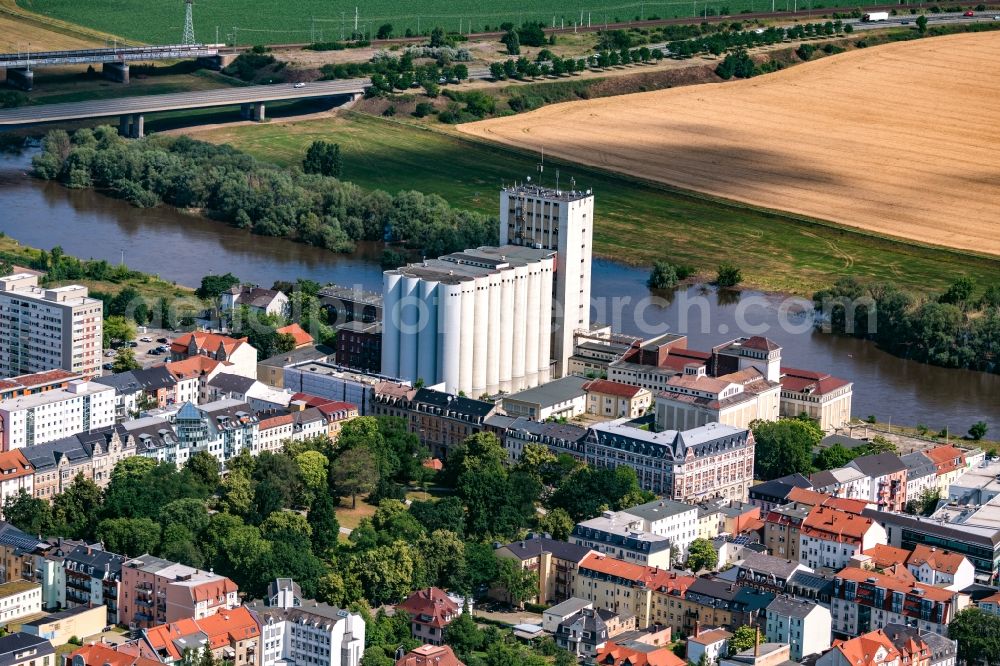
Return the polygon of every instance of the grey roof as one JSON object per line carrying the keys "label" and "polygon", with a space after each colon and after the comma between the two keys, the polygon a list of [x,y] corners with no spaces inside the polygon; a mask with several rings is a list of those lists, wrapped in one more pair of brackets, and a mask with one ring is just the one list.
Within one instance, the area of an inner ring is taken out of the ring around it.
{"label": "grey roof", "polygon": [[831,471],[827,470],[825,470],[812,474],[809,478],[814,488],[821,489],[837,485],[838,481]]}
{"label": "grey roof", "polygon": [[775,598],[767,607],[768,613],[774,613],[779,616],[788,617],[805,618],[818,606],[813,602],[796,599],[785,595],[782,595]]}
{"label": "grey roof", "polygon": [[411,401],[421,412],[420,406],[423,405],[442,410],[442,412],[455,412],[454,416],[458,418],[469,416],[475,419],[483,419],[496,409],[496,405],[493,403],[447,393],[426,388],[419,388]]}
{"label": "grey roof", "polygon": [[788,580],[796,570],[800,569],[800,563],[796,561],[780,558],[765,554],[750,551],[739,566],[742,569],[760,573],[773,575],[779,579],[784,580]]}
{"label": "grey roof", "polygon": [[534,537],[512,542],[503,546],[516,557],[522,561],[540,556],[545,551],[560,559],[578,562],[584,559],[591,551],[585,547],[557,540],[547,537],[534,536]]}
{"label": "grey roof", "polygon": [[577,612],[584,608],[592,606],[594,602],[575,597],[572,597],[543,611],[545,612],[560,616],[568,616]]}
{"label": "grey roof", "polygon": [[1000,543],[1000,530],[996,530],[967,524],[960,524],[942,523],[930,518],[880,511],[873,509],[865,509],[861,512],[864,517],[873,519],[883,526],[890,525],[905,527],[914,531],[967,543],[985,546],[994,551]]}
{"label": "grey roof", "polygon": [[553,381],[503,397],[505,402],[509,400],[519,402],[538,404],[544,407],[572,400],[583,396],[587,393],[582,387],[591,380],[584,377],[569,375]]}
{"label": "grey roof", "polygon": [[258,362],[258,366],[265,366],[281,368],[287,365],[308,361],[325,361],[336,353],[335,348],[320,344],[312,344],[288,352],[276,355]]}
{"label": "grey roof", "polygon": [[833,582],[832,577],[817,573],[800,570],[795,572],[789,580],[789,587],[797,589],[806,589],[811,590],[818,594],[826,590],[832,590]]}
{"label": "grey roof", "polygon": [[873,455],[862,456],[853,460],[849,465],[855,467],[870,477],[876,478],[906,470],[906,466],[897,455],[890,453],[881,453]]}
{"label": "grey roof", "polygon": [[66,459],[72,464],[79,463],[90,459],[94,453],[89,441],[81,441],[80,435],[73,435],[68,437],[33,446],[23,448],[22,453],[31,465],[38,471],[43,471],[57,466],[62,459]]}
{"label": "grey roof", "polygon": [[165,366],[161,365],[139,370],[132,371],[133,376],[144,390],[154,390],[162,388],[170,388],[176,385],[177,381],[176,379]]}
{"label": "grey roof", "polygon": [[868,445],[869,441],[849,437],[842,435],[833,434],[825,437],[820,441],[819,448],[828,448],[838,444],[843,447],[849,449],[853,449]]}
{"label": "grey roof", "polygon": [[293,621],[303,619],[308,621],[323,620],[337,622],[349,616],[350,612],[340,608],[311,600],[303,600],[301,606],[287,608],[275,607],[266,605],[263,600],[255,600],[244,605],[257,617],[259,622],[266,623],[268,619]]}
{"label": "grey roof", "polygon": [[46,549],[51,545],[30,535],[17,528],[13,525],[4,521],[0,521],[0,544],[6,545],[25,552],[32,552],[39,549]]}
{"label": "grey roof", "polygon": [[124,556],[109,552],[95,546],[77,546],[65,556],[66,561],[76,563],[76,571],[85,572],[96,578],[103,578],[105,573],[114,574],[119,573],[126,559]]}
{"label": "grey roof", "polygon": [[43,617],[22,624],[22,626],[38,627],[45,624],[70,618],[92,610],[93,607],[88,605],[83,605],[72,608],[66,609],[51,613]]}
{"label": "grey roof", "polygon": [[957,641],[950,639],[935,632],[925,630],[919,631],[915,628],[900,624],[890,623],[884,626],[884,631],[893,643],[898,646],[909,638],[918,638],[926,643],[931,650],[931,664],[938,663],[947,658],[955,658],[957,651]]}
{"label": "grey roof", "polygon": [[146,417],[140,419],[124,422],[120,425],[123,430],[134,438],[136,445],[136,451],[140,454],[147,451],[174,445],[179,439],[170,421],[157,417]]}
{"label": "grey roof", "polygon": [[243,395],[258,381],[254,378],[251,378],[229,373],[219,373],[207,383],[207,385],[227,393],[235,393]]}
{"label": "grey roof", "polygon": [[808,478],[800,474],[797,473],[752,486],[749,490],[751,496],[779,498],[783,500],[787,497],[788,493],[794,488],[812,489],[812,485]]}
{"label": "grey roof", "polygon": [[511,431],[521,431],[537,436],[540,440],[544,438],[577,442],[586,436],[587,430],[582,427],[570,424],[563,424],[555,422],[540,422],[524,417],[518,417],[506,428]]}
{"label": "grey roof", "polygon": [[512,426],[518,419],[510,416],[499,414],[494,414],[489,416],[484,420],[484,424],[490,427],[502,430],[506,430]]}
{"label": "grey roof", "polygon": [[929,476],[936,475],[937,471],[936,465],[923,452],[913,452],[899,457],[907,469],[907,480],[922,478]]}
{"label": "grey roof", "polygon": [[[729,440],[735,445],[745,444],[749,434],[748,430],[714,422],[685,431],[668,430],[656,432],[634,427],[626,417],[616,420],[594,424],[588,432],[588,438],[593,437],[597,445],[619,450],[625,450],[649,457],[669,459],[686,459],[690,453],[689,449],[722,441]],[[699,455],[697,449],[693,455]]]}
{"label": "grey roof", "polygon": [[114,388],[119,395],[129,395],[137,393],[144,389],[132,371],[127,371],[93,379],[95,383]]}
{"label": "grey roof", "polygon": [[54,648],[48,640],[22,632],[17,632],[0,638],[0,666],[7,666],[27,661],[24,657],[19,658],[15,657],[26,650],[32,649],[37,651],[32,657],[39,664],[46,655],[54,655]]}
{"label": "grey roof", "polygon": [[638,517],[648,521],[653,521],[672,516],[692,511],[698,511],[696,506],[668,499],[659,499],[654,501],[628,508],[623,510],[624,512]]}
{"label": "grey roof", "polygon": [[325,422],[325,418],[320,410],[314,407],[310,407],[303,410],[292,413],[294,426],[300,428],[307,423],[312,423],[317,421],[321,421]]}

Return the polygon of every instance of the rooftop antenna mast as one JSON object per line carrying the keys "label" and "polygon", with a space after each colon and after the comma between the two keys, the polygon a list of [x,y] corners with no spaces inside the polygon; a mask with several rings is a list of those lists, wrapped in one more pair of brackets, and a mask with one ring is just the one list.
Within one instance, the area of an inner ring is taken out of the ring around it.
{"label": "rooftop antenna mast", "polygon": [[544,148],[541,148],[541,160],[537,167],[538,175],[539,173],[538,180],[538,186],[542,188],[542,178],[544,170]]}
{"label": "rooftop antenna mast", "polygon": [[192,45],[196,44],[193,22],[193,0],[185,0],[185,19],[182,44],[187,45]]}

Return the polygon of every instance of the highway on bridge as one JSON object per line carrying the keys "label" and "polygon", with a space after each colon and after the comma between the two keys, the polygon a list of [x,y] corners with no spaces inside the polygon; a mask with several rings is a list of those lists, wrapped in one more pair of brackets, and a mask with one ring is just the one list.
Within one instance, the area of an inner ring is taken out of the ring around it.
{"label": "highway on bridge", "polygon": [[370,79],[351,79],[345,80],[313,82],[300,87],[290,84],[235,87],[196,92],[126,97],[113,99],[31,106],[0,110],[0,129],[39,124],[105,117],[137,115],[169,111],[228,106],[260,104],[269,102],[328,97],[337,95],[360,94],[370,85]]}

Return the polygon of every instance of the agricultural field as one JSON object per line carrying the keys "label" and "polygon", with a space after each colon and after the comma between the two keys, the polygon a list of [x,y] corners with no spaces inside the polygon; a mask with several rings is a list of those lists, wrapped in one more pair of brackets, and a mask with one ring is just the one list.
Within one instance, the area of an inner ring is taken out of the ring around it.
{"label": "agricultural field", "polygon": [[[520,148],[544,149],[548,155],[741,202],[834,222],[881,235],[1000,256],[1000,128],[992,114],[992,101],[1000,98],[1000,73],[993,68],[971,72],[969,62],[994,62],[1000,55],[1000,43],[992,33],[978,33],[909,41],[849,52],[759,78],[555,105],[527,114],[468,124],[459,129],[474,136]],[[817,235],[816,243],[858,270],[856,256],[839,241]]]}
{"label": "agricultural field", "polygon": [[[372,0],[362,3],[351,0],[296,0],[292,2],[276,2],[272,0],[209,0],[195,3],[194,16],[196,35],[200,41],[215,42],[217,26],[220,41],[243,44],[266,44],[336,40],[350,36],[355,29],[355,8],[360,7],[356,28],[359,33],[372,34],[384,23],[390,23],[398,37],[408,30],[426,34],[435,26],[461,33],[495,30],[502,22],[540,21],[546,25],[571,25],[575,21],[596,26],[609,22],[740,13],[744,11],[778,11],[824,7],[821,0],[657,0],[641,2],[616,0],[589,2],[582,0],[499,0],[490,4],[477,0],[412,0],[404,6],[391,0]],[[107,8],[95,9],[94,3],[77,0],[17,0],[19,7],[50,17],[149,43],[176,43],[181,39],[184,16],[183,0],[117,0],[103,4]],[[827,0],[827,6],[864,6],[863,0]]]}
{"label": "agricultural field", "polygon": [[[739,248],[741,256],[754,258],[742,263],[746,283],[765,289],[806,294],[828,285],[832,276],[850,273],[862,279],[890,279],[913,292],[941,291],[960,275],[969,275],[986,284],[1000,274],[999,260],[897,242],[818,222],[807,221],[636,180],[616,174],[551,159],[546,151],[545,184],[553,185],[557,168],[564,188],[574,178],[578,187],[594,188],[596,196],[595,249],[600,256],[635,265],[650,266],[656,258],[691,264],[709,276],[731,248]],[[515,150],[356,112],[308,121],[231,125],[200,131],[184,130],[197,139],[233,145],[262,159],[286,165],[298,165],[313,140],[337,141],[343,152],[345,177],[365,187],[396,191],[410,189],[441,195],[455,206],[496,214],[500,185],[537,174],[538,154]]]}

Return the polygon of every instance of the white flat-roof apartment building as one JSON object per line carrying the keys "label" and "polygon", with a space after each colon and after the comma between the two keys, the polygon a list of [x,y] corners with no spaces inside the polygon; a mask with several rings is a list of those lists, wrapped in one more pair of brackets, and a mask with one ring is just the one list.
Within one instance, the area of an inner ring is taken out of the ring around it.
{"label": "white flat-roof apartment building", "polygon": [[578,329],[590,329],[592,240],[594,219],[594,197],[591,191],[561,190],[542,187],[530,183],[504,188],[500,194],[500,244],[518,245],[556,251],[556,265],[551,302],[552,310],[552,357],[555,361],[554,378],[567,374],[570,358],[574,352],[574,335]]}
{"label": "white flat-roof apartment building", "polygon": [[506,244],[499,247],[483,247],[458,252],[385,272],[383,279],[384,310],[381,372],[413,382],[421,380],[428,386],[443,384],[445,393],[463,393],[472,397],[503,392],[511,393],[546,383],[550,380],[553,276],[556,264],[555,251]]}
{"label": "white flat-roof apartment building", "polygon": [[100,375],[103,349],[103,305],[100,300],[89,297],[87,288],[78,284],[54,288],[41,288],[38,283],[38,276],[30,273],[17,273],[0,278],[0,376],[8,376],[52,370],[59,368],[89,377]]}
{"label": "white flat-roof apartment building", "polygon": [[71,381],[65,389],[55,389],[42,393],[12,398],[0,402],[0,449],[7,451],[24,447],[28,447],[81,433],[115,425],[115,389],[94,382]]}

